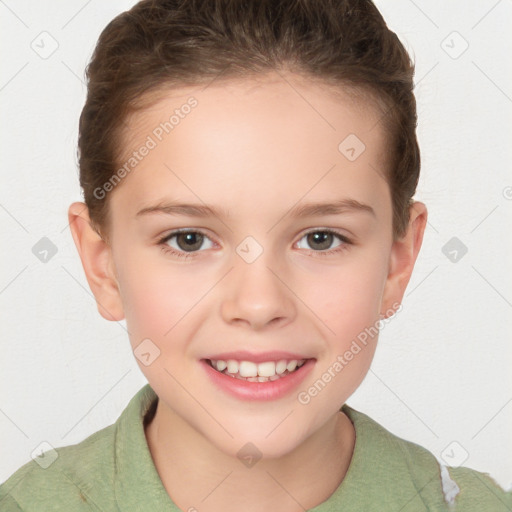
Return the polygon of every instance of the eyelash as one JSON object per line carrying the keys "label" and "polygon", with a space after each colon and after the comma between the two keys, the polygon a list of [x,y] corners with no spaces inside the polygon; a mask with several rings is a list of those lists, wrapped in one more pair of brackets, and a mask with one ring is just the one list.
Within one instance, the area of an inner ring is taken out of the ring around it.
{"label": "eyelash", "polygon": [[[179,258],[187,259],[194,256],[194,254],[201,251],[192,251],[188,252],[182,251],[177,251],[167,245],[167,242],[175,236],[182,233],[198,233],[209,239],[208,235],[200,230],[186,229],[182,229],[180,230],[175,230],[161,238],[157,243],[166,254],[169,253]],[[334,249],[331,249],[319,251],[309,250],[319,256],[327,256],[340,253],[348,249],[348,245],[353,245],[352,241],[344,235],[334,230],[326,228],[324,229],[319,228],[305,232],[301,237],[300,240],[309,234],[321,232],[331,234],[338,238],[343,243]]]}

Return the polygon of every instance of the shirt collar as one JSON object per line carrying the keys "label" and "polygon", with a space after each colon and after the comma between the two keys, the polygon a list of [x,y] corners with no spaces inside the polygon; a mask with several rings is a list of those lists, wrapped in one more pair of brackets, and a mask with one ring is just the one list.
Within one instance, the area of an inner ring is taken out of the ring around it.
{"label": "shirt collar", "polygon": [[171,512],[180,512],[167,493],[154,465],[144,432],[143,419],[154,400],[159,399],[149,384],[145,384],[131,400],[126,408],[118,419],[115,437],[115,467],[114,486],[116,498],[120,510],[124,512],[136,510],[167,510]]}
{"label": "shirt collar", "polygon": [[[383,491],[386,495],[386,504],[423,506],[422,491],[433,486],[438,486],[438,467],[433,456],[419,447],[420,452],[415,456],[422,459],[422,469],[429,468],[425,473],[417,474],[415,466],[420,460],[411,460],[404,449],[402,440],[389,432],[365,414],[355,410],[345,404],[341,409],[353,423],[356,437],[352,458],[346,474],[341,484],[327,500],[309,511],[320,512],[336,510],[343,505],[351,506],[357,504],[359,510],[372,510],[376,503],[382,503]],[[115,443],[115,466],[114,487],[119,509],[123,512],[138,510],[166,510],[170,512],[181,512],[167,493],[155,467],[145,436],[143,423],[144,417],[152,404],[159,397],[147,383],[131,400],[116,423]]]}

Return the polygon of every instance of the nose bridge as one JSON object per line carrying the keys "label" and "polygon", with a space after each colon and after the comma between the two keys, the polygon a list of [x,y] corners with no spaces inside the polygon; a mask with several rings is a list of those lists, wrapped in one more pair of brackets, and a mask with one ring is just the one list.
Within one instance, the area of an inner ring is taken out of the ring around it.
{"label": "nose bridge", "polygon": [[234,266],[231,276],[230,283],[222,298],[222,314],[226,322],[244,322],[255,328],[260,328],[279,319],[282,324],[293,320],[296,311],[293,296],[282,280],[276,276],[276,262],[271,252],[266,250],[252,237],[248,237],[237,246],[233,261]]}

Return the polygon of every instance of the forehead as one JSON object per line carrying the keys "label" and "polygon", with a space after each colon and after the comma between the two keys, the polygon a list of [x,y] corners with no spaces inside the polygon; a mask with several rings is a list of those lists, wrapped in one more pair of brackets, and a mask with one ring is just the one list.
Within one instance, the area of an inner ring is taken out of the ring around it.
{"label": "forehead", "polygon": [[[183,106],[193,97],[201,108],[194,110],[194,118],[202,118],[195,123],[193,119],[185,124],[196,126],[199,122],[203,123],[205,118],[214,116],[220,122],[226,120],[233,125],[244,117],[256,128],[265,128],[269,135],[272,133],[272,125],[293,119],[302,123],[309,122],[307,126],[303,124],[298,126],[310,135],[314,130],[319,136],[324,133],[342,131],[349,127],[360,135],[367,131],[368,127],[365,122],[371,122],[371,132],[382,116],[382,107],[373,92],[353,86],[332,86],[318,79],[305,78],[295,74],[271,72],[265,75],[256,75],[251,78],[223,80],[217,79],[203,85],[175,88],[163,87],[141,97],[136,104],[142,105],[124,121],[124,149],[131,150],[143,136],[154,131],[159,121],[168,121],[176,111],[189,110]],[[293,126],[287,125],[286,132],[293,130]]]}
{"label": "forehead", "polygon": [[213,203],[243,196],[249,205],[260,200],[265,193],[296,201],[307,192],[311,196],[336,188],[347,188],[356,194],[366,194],[366,200],[382,191],[382,178],[385,162],[385,144],[382,127],[379,123],[380,112],[369,99],[348,89],[340,90],[319,82],[307,81],[295,76],[274,74],[256,79],[235,81],[170,90],[161,90],[152,105],[136,112],[127,119],[120,165],[127,162],[136,150],[148,144],[152,147],[112,194],[112,203],[144,207],[148,199],[157,199],[166,193],[192,194]]}

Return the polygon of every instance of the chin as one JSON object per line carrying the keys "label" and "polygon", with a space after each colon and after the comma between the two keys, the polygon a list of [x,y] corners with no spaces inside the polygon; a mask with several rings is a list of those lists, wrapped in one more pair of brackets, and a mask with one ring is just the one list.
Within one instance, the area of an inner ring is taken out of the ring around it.
{"label": "chin", "polygon": [[231,429],[230,432],[233,436],[233,439],[220,438],[209,440],[221,451],[231,457],[240,459],[243,462],[244,457],[249,456],[265,459],[277,459],[287,456],[301,445],[307,437],[289,426],[279,426],[275,428],[280,422],[277,420],[272,428]]}

